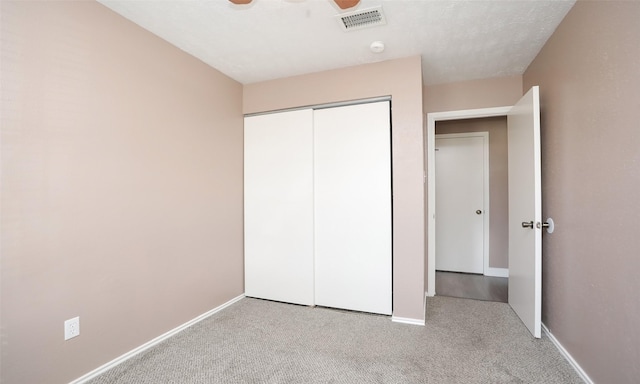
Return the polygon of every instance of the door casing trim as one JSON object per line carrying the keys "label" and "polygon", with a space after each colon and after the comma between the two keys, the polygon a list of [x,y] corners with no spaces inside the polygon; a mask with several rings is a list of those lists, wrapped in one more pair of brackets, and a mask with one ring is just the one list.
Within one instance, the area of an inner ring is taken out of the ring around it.
{"label": "door casing trim", "polygon": [[425,148],[427,148],[427,173],[426,177],[427,189],[427,210],[426,214],[427,220],[427,286],[426,296],[435,296],[435,220],[435,126],[437,121],[458,120],[479,118],[507,116],[512,107],[510,106],[440,112],[427,113],[426,139]]}

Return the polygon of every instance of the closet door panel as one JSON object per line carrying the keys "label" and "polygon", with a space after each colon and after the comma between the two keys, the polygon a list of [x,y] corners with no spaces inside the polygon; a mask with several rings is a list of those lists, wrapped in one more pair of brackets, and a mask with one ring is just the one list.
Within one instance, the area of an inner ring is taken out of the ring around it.
{"label": "closet door panel", "polygon": [[245,271],[245,292],[247,296],[300,304],[312,305],[314,300],[313,231],[313,110],[301,110],[245,118],[244,167]]}
{"label": "closet door panel", "polygon": [[314,135],[315,285],[315,301],[317,305],[384,314],[392,314],[391,184],[390,117],[389,102],[374,103],[326,109],[314,111]]}

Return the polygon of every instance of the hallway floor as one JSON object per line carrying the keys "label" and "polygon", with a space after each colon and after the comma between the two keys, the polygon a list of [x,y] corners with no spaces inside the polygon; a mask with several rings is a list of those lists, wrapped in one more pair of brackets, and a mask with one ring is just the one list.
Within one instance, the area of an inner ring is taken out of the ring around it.
{"label": "hallway floor", "polygon": [[476,274],[436,271],[436,294],[439,296],[447,296],[497,302],[508,302],[508,278],[496,277],[490,277]]}

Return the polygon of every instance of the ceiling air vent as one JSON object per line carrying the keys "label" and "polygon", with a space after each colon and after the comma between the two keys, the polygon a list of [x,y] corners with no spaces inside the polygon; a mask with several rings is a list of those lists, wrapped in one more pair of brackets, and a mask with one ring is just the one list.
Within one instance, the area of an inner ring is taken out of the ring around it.
{"label": "ceiling air vent", "polygon": [[336,16],[343,30],[349,31],[372,27],[386,24],[386,20],[380,5],[379,7],[370,8],[353,12],[345,13]]}

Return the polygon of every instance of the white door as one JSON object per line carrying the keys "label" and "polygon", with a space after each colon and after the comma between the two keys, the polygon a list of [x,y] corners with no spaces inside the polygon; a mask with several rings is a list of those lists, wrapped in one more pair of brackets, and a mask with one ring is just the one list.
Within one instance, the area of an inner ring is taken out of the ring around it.
{"label": "white door", "polygon": [[247,296],[300,304],[313,305],[313,281],[314,277],[313,262],[313,111],[309,109],[249,117],[245,118],[244,155],[244,192],[245,244],[245,292]]}
{"label": "white door", "polygon": [[508,302],[535,338],[541,337],[541,184],[539,91],[536,85],[524,95],[508,114],[508,151],[509,183],[509,273]]}
{"label": "white door", "polygon": [[483,274],[484,268],[485,217],[487,213],[485,206],[485,181],[486,176],[488,135],[484,133],[470,134],[452,134],[436,135],[436,219],[436,270]]}
{"label": "white door", "polygon": [[315,209],[315,301],[317,305],[384,314],[392,314],[391,190],[390,115],[389,101],[325,109],[314,111]]}

